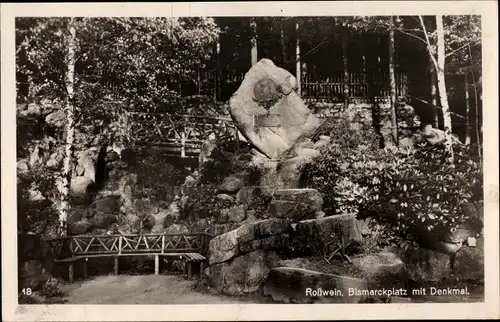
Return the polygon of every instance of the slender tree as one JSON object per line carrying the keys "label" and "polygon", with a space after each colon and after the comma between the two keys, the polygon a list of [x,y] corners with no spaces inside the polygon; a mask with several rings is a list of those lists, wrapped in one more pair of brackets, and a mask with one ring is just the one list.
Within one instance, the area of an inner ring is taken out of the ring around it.
{"label": "slender tree", "polygon": [[395,51],[394,28],[394,23],[392,17],[389,28],[389,49],[388,47],[389,55],[389,69],[390,91],[390,98],[391,120],[392,135],[393,137],[394,143],[397,147],[399,141],[398,138],[397,115],[396,112],[396,89],[395,66]]}
{"label": "slender tree", "polygon": [[258,61],[258,57],[257,38],[257,23],[255,18],[250,18],[250,26],[251,34],[250,38],[251,54],[251,66],[255,65]]}
{"label": "slender tree", "polygon": [[445,45],[444,38],[443,17],[437,14],[436,19],[436,33],[437,43],[436,58],[434,54],[433,46],[426,28],[422,16],[419,16],[422,29],[423,29],[426,40],[428,52],[436,70],[437,81],[441,108],[443,115],[443,124],[445,135],[445,143],[446,149],[449,155],[449,161],[453,162],[453,157],[452,140],[451,136],[452,132],[451,112],[449,107],[447,93],[444,70],[445,62]]}
{"label": "slender tree", "polygon": [[466,123],[466,127],[465,132],[466,130],[465,145],[469,145],[471,140],[470,133],[470,121],[469,116],[470,112],[469,93],[469,89],[467,75],[468,71],[466,69],[464,72],[464,76],[465,90],[464,88],[465,94],[465,103],[466,109],[465,113]]}
{"label": "slender tree", "polygon": [[343,70],[343,89],[344,103],[344,107],[345,111],[348,108],[349,104],[349,85],[348,80],[349,82],[348,65],[348,30],[345,28],[342,32],[341,38],[342,44],[342,48]]}
{"label": "slender tree", "polygon": [[300,96],[301,92],[301,64],[300,57],[301,59],[300,46],[300,24],[298,18],[295,22],[296,42],[296,47],[295,45],[296,51],[296,73],[297,87],[297,91]]}
{"label": "slender tree", "polygon": [[[478,149],[478,155],[480,160],[482,160],[482,154],[480,137],[480,133],[479,114],[478,93],[476,83],[476,79],[474,71],[474,69],[471,65],[472,69],[471,67],[472,84],[474,92],[475,114],[475,126],[476,142]],[[468,47],[469,57],[472,64],[472,52],[470,44],[469,43]]]}
{"label": "slender tree", "polygon": [[68,24],[67,48],[66,59],[65,84],[67,93],[65,102],[66,122],[66,131],[65,154],[63,169],[63,188],[61,194],[61,202],[59,219],[60,225],[59,235],[63,236],[67,234],[67,221],[69,208],[71,179],[72,175],[72,170],[74,150],[75,130],[75,116],[74,97],[75,55],[77,43],[76,42],[76,34],[74,18],[71,18]]}
{"label": "slender tree", "polygon": [[432,60],[429,55],[430,67],[429,69],[430,77],[431,101],[433,111],[434,115],[434,127],[438,129],[439,129],[439,111],[437,105],[437,88],[436,77],[436,73]]}
{"label": "slender tree", "polygon": [[281,20],[280,25],[280,39],[281,49],[282,61],[282,65],[285,66],[285,62],[287,61],[287,48],[286,44],[285,31],[284,33],[285,25],[284,27],[285,22]]}

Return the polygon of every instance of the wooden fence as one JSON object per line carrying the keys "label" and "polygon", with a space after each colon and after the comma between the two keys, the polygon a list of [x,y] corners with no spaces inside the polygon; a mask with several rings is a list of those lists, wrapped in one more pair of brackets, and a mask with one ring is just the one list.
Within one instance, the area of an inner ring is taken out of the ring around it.
{"label": "wooden fence", "polygon": [[206,256],[208,249],[208,244],[211,238],[210,234],[202,233],[189,233],[184,234],[140,234],[118,235],[89,235],[69,236],[47,240],[52,247],[53,253],[56,259],[79,256],[106,255],[136,254],[147,253],[155,254],[172,253],[198,253]]}
{"label": "wooden fence", "polygon": [[[390,83],[388,73],[347,73],[347,82],[344,81],[344,74],[340,72],[333,75],[318,77],[313,77],[313,75],[307,74],[303,76],[301,87],[301,95],[304,99],[309,100],[342,101],[344,100],[344,87],[346,84],[347,93],[347,97],[352,100],[359,101],[369,101],[373,99],[388,99],[390,95]],[[405,97],[407,90],[406,74],[399,71],[396,75],[396,97],[400,98]]]}
{"label": "wooden fence", "polygon": [[[315,75],[306,73],[302,75],[301,86],[301,95],[304,100],[319,100],[333,102],[344,101],[344,84],[347,84],[348,98],[354,101],[369,101],[373,99],[389,100],[390,91],[389,72],[349,72],[347,75],[347,82],[344,82],[344,72],[337,72],[337,73],[326,75]],[[237,73],[222,73],[216,77],[214,71],[206,71],[201,74],[199,78],[190,82],[184,82],[177,85],[172,89],[178,91],[181,96],[202,95],[213,97],[218,101],[227,101],[238,88],[245,76],[245,72]],[[402,72],[396,72],[396,95],[398,98],[405,97],[407,90],[407,82],[406,73]],[[110,89],[117,89],[119,85],[107,83],[102,85]]]}
{"label": "wooden fence", "polygon": [[177,115],[165,113],[131,112],[125,112],[127,120],[123,121],[127,124],[126,136],[129,144],[135,147],[153,147],[164,151],[168,155],[177,156],[183,158],[197,158],[201,150],[201,146],[210,133],[214,133],[217,138],[230,140],[237,139],[237,130],[231,118],[227,117],[215,117],[191,115]]}

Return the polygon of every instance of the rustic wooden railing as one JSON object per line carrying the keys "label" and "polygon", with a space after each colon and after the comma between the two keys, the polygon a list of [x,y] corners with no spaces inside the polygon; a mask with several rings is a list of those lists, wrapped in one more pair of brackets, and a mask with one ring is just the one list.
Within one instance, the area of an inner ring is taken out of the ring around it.
{"label": "rustic wooden railing", "polygon": [[205,233],[187,233],[183,234],[141,234],[119,235],[81,235],[56,238],[47,240],[52,247],[54,257],[58,259],[81,256],[82,257],[94,255],[111,255],[140,254],[149,253],[153,254],[176,253],[198,253],[202,255],[206,255],[208,250],[208,246],[211,236]]}
{"label": "rustic wooden railing", "polygon": [[[344,86],[347,90],[347,97],[353,101],[388,100],[390,95],[390,85],[388,73],[359,73],[351,72],[347,74],[347,81],[344,81],[344,74],[340,73],[319,77],[308,74],[304,75],[301,86],[301,96],[306,100],[342,101],[344,98]],[[406,74],[403,72],[396,72],[396,95],[398,98],[406,96],[407,86]]]}
{"label": "rustic wooden railing", "polygon": [[197,158],[203,143],[212,132],[216,137],[221,138],[235,139],[237,135],[237,130],[231,118],[227,117],[216,117],[192,115],[176,115],[165,113],[131,112],[127,112],[125,121],[127,129],[125,134],[131,146],[160,149],[166,152],[166,154],[183,158]]}

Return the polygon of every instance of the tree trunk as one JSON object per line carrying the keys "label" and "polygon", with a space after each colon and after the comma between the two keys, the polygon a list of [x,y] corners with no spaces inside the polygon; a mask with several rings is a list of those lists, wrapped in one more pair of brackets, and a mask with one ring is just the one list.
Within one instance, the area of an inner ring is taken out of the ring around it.
{"label": "tree trunk", "polygon": [[349,76],[348,71],[348,39],[347,30],[342,31],[342,48],[343,70],[343,86],[344,110],[348,110],[347,109],[349,105],[349,87],[348,80]]}
{"label": "tree trunk", "polygon": [[296,44],[296,72],[297,88],[297,92],[300,96],[301,92],[301,65],[300,58],[301,60],[300,51],[300,33],[299,26],[300,28],[299,22],[297,19],[295,23]]}
{"label": "tree trunk", "polygon": [[396,112],[396,89],[395,66],[395,57],[394,36],[394,28],[392,20],[391,21],[392,23],[389,32],[389,69],[390,91],[390,101],[391,117],[391,121],[392,135],[394,143],[397,147],[399,141],[398,138],[397,115]]}
{"label": "tree trunk", "polygon": [[[475,127],[476,141],[478,152],[479,160],[482,161],[482,152],[480,135],[479,114],[478,91],[477,91],[475,74],[473,68],[471,68],[472,84],[474,92],[475,112]],[[472,51],[470,45],[468,47],[470,60],[472,66]]]}
{"label": "tree trunk", "polygon": [[73,19],[71,19],[68,26],[68,31],[69,31],[67,48],[65,82],[67,92],[65,108],[66,112],[66,137],[65,156],[63,168],[63,190],[61,194],[61,200],[59,220],[60,226],[59,234],[64,237],[67,233],[67,221],[69,208],[70,194],[70,188],[72,172],[74,148],[75,126],[74,104],[73,100],[74,92],[74,76],[75,60],[76,38],[76,33]]}
{"label": "tree trunk", "polygon": [[215,62],[214,81],[214,99],[216,100],[218,99],[220,95],[218,94],[219,84],[219,72],[220,66],[219,62],[220,50],[220,39],[218,34],[215,46]]}
{"label": "tree trunk", "polygon": [[466,108],[465,115],[466,119],[465,140],[465,145],[469,145],[471,140],[470,133],[470,126],[469,115],[470,111],[469,100],[469,90],[467,76],[467,70],[464,75],[465,87],[465,104]]}
{"label": "tree trunk", "polygon": [[447,150],[449,154],[449,160],[453,163],[453,154],[451,134],[452,134],[452,128],[451,113],[448,102],[447,91],[444,72],[445,60],[444,34],[443,21],[442,16],[438,15],[436,17],[437,50],[437,66],[435,66],[437,70],[437,81],[438,85],[440,102],[443,115],[443,124],[446,138],[445,145]]}
{"label": "tree trunk", "polygon": [[281,45],[282,63],[282,67],[286,69],[287,53],[287,49],[285,36],[284,31],[284,24],[283,20],[280,24],[280,39]]}
{"label": "tree trunk", "polygon": [[430,66],[430,72],[431,94],[431,102],[434,115],[434,127],[438,129],[439,129],[439,115],[437,103],[437,93],[436,74],[434,66],[434,65],[431,58],[429,56]]}
{"label": "tree trunk", "polygon": [[251,65],[254,66],[258,61],[257,40],[257,24],[255,18],[250,18],[250,22],[251,36],[250,40],[251,52]]}

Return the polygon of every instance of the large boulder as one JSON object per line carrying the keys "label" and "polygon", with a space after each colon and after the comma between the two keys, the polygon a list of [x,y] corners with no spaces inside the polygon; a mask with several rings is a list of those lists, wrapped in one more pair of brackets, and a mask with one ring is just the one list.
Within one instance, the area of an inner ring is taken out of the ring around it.
{"label": "large boulder", "polygon": [[83,214],[85,210],[85,209],[78,207],[73,208],[75,209],[71,209],[68,215],[68,218],[67,223],[70,224],[77,222],[83,219]]}
{"label": "large boulder", "polygon": [[257,191],[256,187],[250,186],[246,186],[242,188],[237,192],[236,196],[236,200],[240,203],[248,205],[255,201],[257,195]]}
{"label": "large boulder", "polygon": [[230,222],[238,223],[243,221],[246,217],[246,209],[245,207],[240,205],[241,206],[234,206],[230,208],[221,210],[221,214],[227,214],[228,220]]}
{"label": "large boulder", "polygon": [[222,182],[219,187],[219,190],[222,192],[234,193],[236,192],[243,187],[244,184],[243,180],[239,177],[232,175],[233,176],[226,177]]}
{"label": "large boulder", "polygon": [[99,212],[109,214],[115,214],[119,213],[120,209],[120,196],[114,195],[111,195],[98,199],[94,201],[91,207],[94,212]]}
{"label": "large boulder", "polygon": [[301,175],[303,168],[313,160],[319,153],[317,150],[300,148],[301,149],[296,149],[297,153],[301,153],[303,155],[298,155],[294,157],[285,159],[278,164],[276,174],[280,183],[287,188],[299,188]]}
{"label": "large boulder", "polygon": [[19,269],[19,283],[21,288],[30,288],[34,290],[40,289],[48,279],[52,277],[50,273],[45,269],[40,261],[36,260],[28,260],[21,263]]}
{"label": "large boulder", "polygon": [[297,235],[309,236],[313,239],[318,238],[321,242],[325,244],[332,240],[332,238],[340,238],[339,234],[343,234],[346,243],[356,244],[361,242],[362,238],[361,232],[359,228],[358,223],[354,214],[346,214],[342,215],[338,215],[330,216],[318,219],[311,219],[298,222],[295,228]]}
{"label": "large boulder", "polygon": [[66,124],[67,120],[65,111],[60,110],[52,112],[45,117],[45,123],[53,127],[62,127]]}
{"label": "large boulder", "polygon": [[384,289],[398,288],[407,289],[407,279],[405,265],[403,261],[398,256],[393,253],[387,252],[381,252],[381,253],[359,257],[353,259],[353,264],[361,273],[364,279],[367,280],[368,287],[375,289]]}
{"label": "large boulder", "polygon": [[[369,296],[363,295],[358,295],[357,290],[367,290],[367,285],[364,280],[355,278],[318,272],[300,268],[286,267],[276,267],[271,269],[267,277],[264,282],[263,290],[264,294],[272,297],[274,301],[288,303],[360,303]],[[318,294],[318,292],[329,292],[325,294]]]}
{"label": "large boulder", "polygon": [[233,230],[236,229],[238,224],[232,223],[225,223],[223,224],[214,224],[210,225],[207,231],[207,233],[208,233],[214,236],[218,236],[224,234]]}
{"label": "large boulder", "polygon": [[300,181],[304,167],[312,161],[318,152],[317,150],[302,148],[296,148],[291,156],[287,156],[279,160],[273,160],[269,159],[264,155],[258,154],[252,159],[251,164],[261,170],[261,176],[259,184],[263,192],[268,195],[272,195],[277,189],[292,189],[300,187]]}
{"label": "large boulder", "polygon": [[274,192],[274,196],[270,205],[269,212],[272,217],[289,219],[293,221],[298,221],[313,218],[315,213],[322,210],[323,198],[320,192],[314,189],[279,189]]}
{"label": "large boulder", "polygon": [[211,226],[209,221],[205,218],[202,218],[195,222],[191,228],[191,232],[206,232],[209,227]]}
{"label": "large boulder", "polygon": [[115,215],[108,213],[96,212],[91,221],[94,227],[99,228],[105,229],[109,229],[110,228],[112,224],[116,223],[117,221],[116,215]]}
{"label": "large boulder", "polygon": [[[289,221],[280,219],[267,219],[243,225],[236,229],[215,237],[210,241],[209,248],[209,263],[212,265],[226,261],[243,253],[255,249],[255,247],[247,247],[245,244],[268,237],[292,231],[292,228]],[[243,245],[243,249],[239,247]]]}
{"label": "large boulder", "polygon": [[139,233],[141,229],[141,218],[138,216],[134,214],[127,214],[125,217],[126,225],[125,229],[130,232],[133,233]]}
{"label": "large boulder", "polygon": [[311,137],[320,126],[320,120],[309,110],[300,97],[293,89],[296,85],[296,81],[293,75],[284,69],[277,67],[270,59],[262,59],[247,72],[240,86],[230,99],[230,114],[238,129],[253,146],[270,158],[279,158],[299,140]]}
{"label": "large boulder", "polygon": [[198,164],[201,169],[205,163],[210,160],[210,157],[213,151],[217,146],[216,141],[216,137],[213,133],[209,135],[208,139],[204,141],[200,149],[200,152],[198,156]]}
{"label": "large boulder", "polygon": [[93,223],[85,219],[82,220],[74,222],[68,222],[67,228],[68,234],[69,235],[78,235],[87,233],[93,226]]}
{"label": "large boulder", "polygon": [[178,220],[181,215],[181,206],[179,201],[173,201],[169,206],[164,212],[163,228],[164,227],[168,227]]}
{"label": "large boulder", "polygon": [[80,152],[77,157],[77,169],[78,167],[79,171],[77,171],[77,174],[87,178],[95,182],[95,176],[96,172],[93,155],[98,153],[96,153],[91,151],[83,151],[85,152]]}
{"label": "large boulder", "polygon": [[411,247],[404,254],[404,259],[407,268],[408,278],[411,280],[419,282],[438,282],[450,276],[451,270],[450,256],[446,254],[427,249],[415,247]]}
{"label": "large boulder", "polygon": [[[30,261],[36,261],[40,263],[42,268],[44,272],[48,273],[52,273],[54,265],[54,259],[53,250],[52,246],[38,235],[32,234],[24,234],[22,235],[18,235],[18,258],[19,262]],[[39,265],[33,263],[29,265]],[[26,274],[26,276],[31,276],[30,274]],[[31,271],[28,268],[27,271]]]}
{"label": "large boulder", "polygon": [[87,197],[92,190],[94,186],[94,181],[86,177],[81,176],[77,176],[79,177],[76,177],[71,180],[70,189],[70,194],[72,197],[79,198],[83,198]]}
{"label": "large boulder", "polygon": [[267,252],[263,250],[256,250],[235,258],[232,261],[215,264],[208,268],[206,272],[209,278],[209,283],[210,287],[219,293],[229,295],[240,295],[251,294],[259,291],[262,283],[268,274],[270,270],[278,262],[278,256],[273,252]]}
{"label": "large boulder", "polygon": [[26,159],[22,159],[22,160],[17,161],[17,171],[20,173],[24,173],[28,171],[29,170],[28,161]]}
{"label": "large boulder", "polygon": [[188,227],[184,226],[186,225],[178,224],[173,224],[166,228],[165,228],[164,232],[167,234],[175,234],[188,233],[189,231]]}
{"label": "large boulder", "polygon": [[464,246],[455,254],[453,263],[453,267],[452,271],[454,276],[455,277],[461,280],[467,280],[482,281],[484,278],[484,254],[482,250],[478,248]]}

